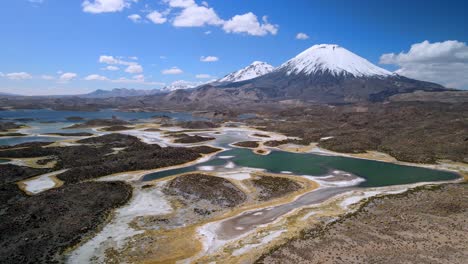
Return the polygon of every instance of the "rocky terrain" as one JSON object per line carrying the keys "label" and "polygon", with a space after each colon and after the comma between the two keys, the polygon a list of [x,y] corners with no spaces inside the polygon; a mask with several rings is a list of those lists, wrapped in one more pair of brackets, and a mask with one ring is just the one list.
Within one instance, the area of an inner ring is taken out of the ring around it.
{"label": "rocky terrain", "polygon": [[259,146],[259,142],[255,141],[243,141],[241,142],[237,142],[232,144],[239,147],[250,148],[257,148]]}
{"label": "rocky terrain", "polygon": [[113,126],[105,127],[100,130],[110,132],[118,131],[129,130],[133,128],[129,126],[119,125],[115,125]]}
{"label": "rocky terrain", "polygon": [[220,125],[216,123],[209,121],[186,121],[182,122],[179,122],[177,125],[183,128],[192,129],[208,129],[220,127]]}
{"label": "rocky terrain", "polygon": [[437,160],[442,160],[446,159],[454,161],[468,162],[468,106],[466,102],[454,104],[431,102],[395,102],[386,104],[367,104],[359,105],[298,107],[270,114],[268,118],[247,120],[252,125],[257,125],[268,131],[276,131],[291,136],[300,138],[300,140],[291,140],[280,142],[269,142],[265,145],[274,146],[286,143],[291,143],[307,145],[313,142],[318,142],[318,146],[334,151],[348,153],[360,153],[370,150],[374,150],[387,153],[399,160],[420,163],[433,163]]}
{"label": "rocky terrain", "polygon": [[0,134],[0,137],[16,137],[27,136],[27,134],[12,132],[10,133],[6,133]]}
{"label": "rocky terrain", "polygon": [[468,246],[466,242],[468,207],[468,184],[451,184],[441,187],[421,187],[416,190],[403,194],[370,199],[365,206],[355,213],[345,216],[339,220],[304,232],[301,237],[290,241],[262,257],[257,263],[460,263],[464,263],[468,256]]}
{"label": "rocky terrain", "polygon": [[289,193],[294,192],[301,189],[301,185],[298,183],[290,179],[282,177],[261,176],[257,176],[251,180],[255,188],[258,193],[258,199],[261,201],[265,201],[283,196]]}
{"label": "rocky terrain", "polygon": [[16,129],[21,128],[21,125],[17,124],[13,122],[8,122],[0,121],[0,131],[7,131],[11,129]]}
{"label": "rocky terrain", "polygon": [[245,201],[246,195],[233,184],[226,179],[214,176],[201,174],[188,174],[175,178],[168,183],[164,191],[168,194],[173,195],[179,195],[188,200],[206,200],[215,205],[226,207],[233,207],[238,205]]}
{"label": "rocky terrain", "polygon": [[88,182],[68,185],[33,196],[25,196],[18,188],[14,189],[4,185],[0,185],[0,194],[4,199],[4,195],[9,189],[10,196],[15,198],[6,200],[2,199],[0,229],[0,263],[63,263],[64,261],[62,253],[67,249],[93,233],[93,231],[106,221],[107,216],[113,208],[123,205],[130,199],[132,191],[130,186],[121,182]]}
{"label": "rocky terrain", "polygon": [[[57,159],[57,163],[54,169],[62,169],[67,168],[68,170],[57,177],[67,183],[74,183],[115,173],[127,171],[146,170],[181,164],[195,160],[204,154],[216,151],[218,150],[210,147],[188,148],[181,148],[169,147],[163,148],[155,144],[152,145],[141,142],[138,138],[132,136],[119,134],[110,134],[107,135],[79,140],[78,143],[88,144],[85,145],[62,147],[46,147],[36,146],[23,148],[19,149],[15,148],[0,151],[0,157],[28,158],[33,157],[53,156]],[[111,148],[126,148],[117,153]]]}
{"label": "rocky terrain", "polygon": [[173,143],[185,143],[183,144],[192,143],[197,143],[209,141],[215,139],[214,137],[210,137],[195,135],[192,136],[184,133],[180,133],[173,136],[176,138]]}

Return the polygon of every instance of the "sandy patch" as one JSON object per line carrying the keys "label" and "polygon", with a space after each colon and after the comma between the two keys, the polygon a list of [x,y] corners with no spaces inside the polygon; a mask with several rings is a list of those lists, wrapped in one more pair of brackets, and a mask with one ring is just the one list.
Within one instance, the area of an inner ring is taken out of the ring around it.
{"label": "sandy patch", "polygon": [[31,195],[37,194],[50,189],[60,187],[64,182],[55,177],[57,175],[66,171],[66,169],[63,170],[61,170],[45,174],[38,176],[25,180],[18,182],[18,187],[28,194]]}

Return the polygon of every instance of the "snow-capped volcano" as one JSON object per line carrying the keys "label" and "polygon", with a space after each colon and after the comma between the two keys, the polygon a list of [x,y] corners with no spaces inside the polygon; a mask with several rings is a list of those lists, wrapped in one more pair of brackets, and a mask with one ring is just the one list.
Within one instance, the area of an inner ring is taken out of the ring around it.
{"label": "snow-capped volcano", "polygon": [[[438,84],[415,80],[392,73],[373,64],[367,60],[337,45],[323,44],[313,46],[287,61],[276,69],[265,63],[257,62],[239,71],[230,74],[214,83],[203,85],[184,94],[178,93],[176,102],[193,102],[197,104],[204,102],[208,104],[218,103],[224,105],[230,103],[234,105],[247,102],[267,102],[276,101],[286,103],[292,102],[325,103],[335,104],[361,102],[376,102],[388,100],[393,95],[404,93],[411,93],[415,91],[446,91],[444,87]],[[167,100],[175,100],[173,96]]]}
{"label": "snow-capped volcano", "polygon": [[387,76],[392,75],[392,73],[373,64],[367,60],[355,54],[340,46],[332,44],[321,44],[319,45],[314,45],[283,64],[278,69],[278,71],[285,71],[288,75],[293,74],[303,74],[307,75],[316,74],[330,74],[334,76],[372,77],[379,76]]}
{"label": "snow-capped volcano", "polygon": [[231,82],[237,82],[251,79],[264,75],[273,71],[274,69],[275,68],[267,63],[259,61],[254,61],[253,63],[246,67],[235,72],[233,72],[218,80],[217,81],[218,83]]}

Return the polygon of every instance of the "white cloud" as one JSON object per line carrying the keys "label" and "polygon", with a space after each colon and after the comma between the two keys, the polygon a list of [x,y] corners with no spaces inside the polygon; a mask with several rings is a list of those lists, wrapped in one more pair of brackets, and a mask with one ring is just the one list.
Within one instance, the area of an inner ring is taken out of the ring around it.
{"label": "white cloud", "polygon": [[107,66],[101,69],[111,71],[116,71],[120,69],[119,67],[111,65]]}
{"label": "white cloud", "polygon": [[310,37],[306,34],[301,32],[296,35],[296,39],[301,40],[305,40],[309,38]]}
{"label": "white cloud", "polygon": [[33,76],[28,73],[24,72],[12,72],[14,73],[10,73],[4,74],[2,75],[11,80],[22,80],[31,79],[32,77]]}
{"label": "white cloud", "polygon": [[41,4],[45,1],[43,0],[27,0],[31,3],[36,4]]}
{"label": "white cloud", "polygon": [[65,83],[70,81],[74,79],[78,76],[76,73],[68,72],[67,73],[63,73],[59,78],[59,82]]}
{"label": "white cloud", "polygon": [[182,70],[177,67],[171,67],[173,68],[163,70],[162,73],[162,74],[167,75],[171,75],[182,74],[183,72]]}
{"label": "white cloud", "polygon": [[[194,1],[182,1],[178,0],[176,1],[169,1],[170,6],[175,7],[181,7],[184,9],[173,19],[173,25],[176,27],[199,27],[207,25],[221,25],[225,22],[219,18],[213,8],[209,8],[205,6],[201,6],[197,5]],[[176,2],[176,5],[173,3]]]}
{"label": "white cloud", "polygon": [[[106,55],[101,55],[99,58],[99,62],[102,63],[112,65],[124,65],[129,66],[134,65],[138,65],[136,62],[132,61],[127,61],[120,59],[122,58]],[[129,59],[134,59],[132,60],[139,59],[136,57],[129,57]],[[113,69],[115,69],[114,67]]]}
{"label": "white cloud", "polygon": [[141,22],[141,18],[142,19],[140,15],[136,14],[131,14],[133,15],[129,15],[128,18],[129,19],[135,23],[137,23]]}
{"label": "white cloud", "polygon": [[395,72],[401,75],[412,78],[422,80],[434,82],[442,84],[448,87],[468,89],[468,46],[462,42],[453,40],[449,41],[431,43],[427,40],[420,43],[413,44],[408,52],[402,52],[398,54],[393,53],[383,54],[380,58],[380,64],[392,64],[401,67]]}
{"label": "white cloud", "polygon": [[125,70],[125,72],[135,74],[135,73],[139,73],[143,72],[143,67],[141,65],[137,64],[132,64],[128,66]]}
{"label": "white cloud", "polygon": [[163,55],[161,55],[160,58],[161,59],[165,60],[166,58],[167,60],[167,57]]}
{"label": "white cloud", "polygon": [[205,62],[215,62],[219,60],[219,58],[215,56],[201,56],[200,59],[200,61]]}
{"label": "white cloud", "polygon": [[84,12],[96,14],[100,13],[113,12],[119,12],[126,8],[130,7],[131,3],[136,1],[132,0],[85,0],[82,4],[83,10]]}
{"label": "white cloud", "polygon": [[207,35],[211,34],[213,32],[209,31],[205,31],[204,34]]}
{"label": "white cloud", "polygon": [[[268,22],[267,16],[263,16],[261,22],[258,20],[256,15],[251,12],[241,15],[236,15],[229,20],[225,21],[224,19],[220,18],[214,9],[210,7],[206,1],[202,1],[200,5],[193,0],[163,0],[169,7],[168,11],[163,14],[164,16],[161,21],[163,24],[167,19],[166,17],[172,13],[171,20],[173,26],[178,27],[201,27],[209,25],[222,27],[226,33],[243,33],[254,36],[276,35],[278,30],[278,25],[272,24]],[[207,34],[212,34],[209,30],[204,33]],[[179,9],[175,12],[172,12],[173,9]]]}
{"label": "white cloud", "polygon": [[53,80],[56,78],[54,76],[48,75],[41,75],[41,79],[46,80]]}
{"label": "white cloud", "polygon": [[225,32],[230,33],[244,33],[255,36],[264,36],[268,34],[276,35],[279,26],[268,23],[267,16],[262,17],[263,23],[259,22],[256,15],[251,12],[245,14],[241,15],[236,15],[229,20],[224,23],[223,28]]}
{"label": "white cloud", "polygon": [[182,8],[186,8],[191,6],[196,5],[194,1],[195,0],[165,0],[169,5],[171,7]]}
{"label": "white cloud", "polygon": [[138,60],[138,57],[136,56],[131,56],[127,58],[130,58],[128,59],[134,60]]}
{"label": "white cloud", "polygon": [[168,19],[164,17],[163,14],[162,14],[157,11],[153,11],[147,15],[146,18],[156,24],[162,24],[166,22],[167,20]]}
{"label": "white cloud", "polygon": [[212,78],[214,77],[208,74],[198,74],[194,76],[198,79],[207,79]]}
{"label": "white cloud", "polygon": [[143,67],[141,65],[137,64],[133,65],[128,66],[126,70],[124,71],[126,72],[134,74],[138,73],[142,73],[143,71]]}
{"label": "white cloud", "polygon": [[96,74],[92,74],[87,76],[83,79],[89,81],[97,81],[95,80],[101,81],[105,81],[110,80],[107,77]]}
{"label": "white cloud", "polygon": [[99,62],[101,63],[112,64],[121,64],[121,61],[117,59],[112,56],[105,55],[101,55],[99,58]]}

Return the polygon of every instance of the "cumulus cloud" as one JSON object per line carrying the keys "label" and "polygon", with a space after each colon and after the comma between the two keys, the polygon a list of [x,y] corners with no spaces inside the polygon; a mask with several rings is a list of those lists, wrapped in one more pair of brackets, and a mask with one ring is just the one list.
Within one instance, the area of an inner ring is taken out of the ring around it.
{"label": "cumulus cloud", "polygon": [[1,75],[11,80],[22,80],[31,79],[32,77],[33,76],[26,72],[15,72],[11,73],[3,74]]}
{"label": "cumulus cloud", "polygon": [[162,24],[166,22],[168,20],[160,12],[156,11],[152,11],[145,17],[149,20],[155,24]]}
{"label": "cumulus cloud", "polygon": [[256,15],[251,12],[241,15],[236,15],[229,20],[225,22],[223,26],[223,30],[228,33],[244,33],[255,36],[264,36],[268,34],[276,35],[278,30],[278,26],[269,23],[267,17],[264,15],[262,19],[263,23],[259,22]]}
{"label": "cumulus cloud", "polygon": [[59,76],[59,79],[58,77],[59,82],[64,83],[68,82],[74,79],[79,75],[75,74],[77,73],[67,72]]}
{"label": "cumulus cloud", "polygon": [[132,64],[128,66],[125,70],[125,72],[134,74],[143,72],[143,67],[141,65],[137,64]]}
{"label": "cumulus cloud", "polygon": [[219,58],[215,56],[201,56],[200,59],[200,61],[205,62],[215,62],[219,60]]}
{"label": "cumulus cloud", "polygon": [[113,12],[119,12],[126,8],[130,7],[131,3],[131,2],[135,2],[135,0],[87,0],[83,1],[82,6],[84,12],[96,14],[100,13]]}
{"label": "cumulus cloud", "polygon": [[161,73],[165,75],[171,75],[182,74],[183,72],[182,70],[177,67],[173,67],[169,69],[163,69]]}
{"label": "cumulus cloud", "polygon": [[133,15],[129,15],[128,18],[129,19],[135,23],[137,23],[141,22],[141,18],[142,19],[140,15],[136,14],[131,14]]}
{"label": "cumulus cloud", "polygon": [[[108,66],[103,69],[110,70],[116,70],[120,69],[114,65],[123,65],[127,66],[125,70],[125,72],[134,74],[143,72],[143,68],[141,65],[134,61],[126,61],[116,57],[107,55],[102,55],[98,58],[100,63],[109,64]],[[135,60],[139,59],[136,57],[129,57],[129,59]]]}
{"label": "cumulus cloud", "polygon": [[83,79],[89,81],[97,81],[95,80],[101,81],[105,81],[110,80],[107,77],[96,74],[92,74],[87,76]]}
{"label": "cumulus cloud", "polygon": [[309,38],[310,37],[306,34],[301,32],[296,35],[296,39],[301,40],[305,40]]}
{"label": "cumulus cloud", "polygon": [[[168,4],[170,8],[182,9],[172,20],[172,25],[176,27],[200,27],[209,25],[222,27],[226,33],[237,33],[246,34],[254,36],[264,36],[270,34],[275,35],[278,30],[278,25],[270,24],[266,16],[262,16],[262,22],[259,21],[256,15],[251,12],[241,15],[237,15],[226,21],[220,18],[213,8],[209,7],[208,3],[204,1],[199,5],[193,0],[165,0],[164,2]],[[212,31],[206,31],[205,34],[210,34]]]}
{"label": "cumulus cloud", "polygon": [[223,21],[216,13],[213,8],[210,8],[205,6],[201,6],[197,5],[192,1],[192,3],[186,7],[174,18],[173,23],[174,27],[199,27],[207,25],[222,25]]}
{"label": "cumulus cloud", "polygon": [[198,79],[207,79],[212,78],[214,77],[208,74],[198,74],[194,76]]}
{"label": "cumulus cloud", "polygon": [[393,53],[383,54],[380,58],[380,63],[397,65],[400,68],[394,72],[404,76],[416,79],[439,83],[448,87],[468,89],[468,47],[466,43],[453,40],[447,40],[449,41],[431,43],[427,40],[420,43],[413,44],[408,52],[402,52],[398,54]]}
{"label": "cumulus cloud", "polygon": [[113,57],[114,56],[102,55],[99,57],[99,61],[100,63],[113,64],[123,64],[122,61],[118,59]]}

